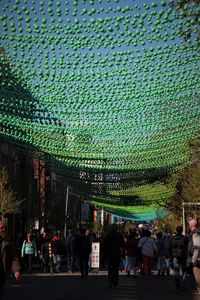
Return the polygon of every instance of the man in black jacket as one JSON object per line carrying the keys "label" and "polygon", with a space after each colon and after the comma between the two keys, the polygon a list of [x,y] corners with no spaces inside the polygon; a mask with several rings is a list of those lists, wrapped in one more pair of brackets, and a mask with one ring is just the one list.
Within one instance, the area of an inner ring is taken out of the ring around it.
{"label": "man in black jacket", "polygon": [[106,235],[105,239],[105,243],[104,243],[108,261],[108,275],[109,287],[116,286],[118,285],[119,272],[120,262],[121,258],[125,258],[125,242],[123,237],[117,230],[117,224],[112,224],[112,231]]}
{"label": "man in black jacket", "polygon": [[185,284],[186,282],[186,277],[187,273],[186,271],[187,253],[188,239],[182,234],[183,230],[183,226],[177,226],[176,229],[176,234],[172,236],[169,240],[168,245],[168,252],[170,257],[173,261],[173,265],[175,273],[175,281],[176,289],[179,290],[185,290],[186,288]]}

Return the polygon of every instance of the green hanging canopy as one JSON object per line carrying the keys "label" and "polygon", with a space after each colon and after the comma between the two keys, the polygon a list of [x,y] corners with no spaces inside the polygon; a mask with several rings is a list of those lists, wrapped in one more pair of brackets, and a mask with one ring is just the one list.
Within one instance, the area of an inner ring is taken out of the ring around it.
{"label": "green hanging canopy", "polygon": [[[5,139],[11,139],[25,151],[36,153],[44,153],[44,160],[58,173],[67,177],[70,184],[79,191],[86,194],[90,201],[118,215],[135,220],[144,220],[156,218],[159,208],[159,203],[164,202],[174,194],[175,187],[162,182],[171,173],[182,169],[189,161],[190,155],[188,147],[188,141],[198,136],[200,127],[199,62],[199,41],[197,37],[198,26],[191,17],[194,10],[200,14],[200,8],[192,1],[179,12],[173,5],[173,1],[106,0],[33,1],[21,0],[1,0],[0,37],[0,136]],[[187,41],[178,34],[183,28],[188,36]],[[187,16],[183,12],[187,7]]]}

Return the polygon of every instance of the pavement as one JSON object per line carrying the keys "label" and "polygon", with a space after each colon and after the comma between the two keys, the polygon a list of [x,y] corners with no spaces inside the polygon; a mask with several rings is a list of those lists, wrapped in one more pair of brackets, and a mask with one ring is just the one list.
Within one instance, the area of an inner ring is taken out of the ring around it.
{"label": "pavement", "polygon": [[34,273],[30,275],[26,274],[22,274],[21,279],[18,281],[10,279],[6,286],[5,297],[1,300],[10,300],[14,299],[27,300],[80,300],[145,300],[149,299],[160,300],[200,300],[200,296],[195,289],[193,278],[188,275],[187,282],[187,291],[176,292],[175,288],[173,276],[156,276],[155,274],[148,278],[139,275],[135,278],[131,277],[127,278],[124,273],[120,273],[119,284],[117,287],[108,288],[107,271],[100,271],[96,274],[90,273],[88,277],[84,278],[81,278],[79,273],[68,274],[63,272],[58,274],[52,274]]}

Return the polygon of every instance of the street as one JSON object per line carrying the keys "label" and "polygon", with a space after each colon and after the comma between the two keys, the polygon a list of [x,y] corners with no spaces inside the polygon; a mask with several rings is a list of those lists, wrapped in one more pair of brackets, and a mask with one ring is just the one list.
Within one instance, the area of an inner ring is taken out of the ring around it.
{"label": "street", "polygon": [[85,278],[80,277],[79,273],[70,274],[63,273],[51,275],[50,274],[34,273],[30,275],[23,274],[18,282],[11,278],[7,285],[4,300],[18,299],[23,300],[23,299],[36,300],[64,300],[68,299],[73,300],[77,300],[81,299],[86,300],[110,300],[114,299],[121,300],[145,300],[149,299],[166,300],[175,300],[179,299],[184,300],[199,300],[200,297],[194,289],[194,284],[191,277],[188,276],[188,291],[182,292],[177,292],[174,287],[174,280],[173,276],[169,276],[159,277],[154,275],[147,279],[141,276],[134,278],[133,277],[127,278],[124,273],[120,273],[119,287],[108,288],[107,275],[107,271],[101,271],[97,274],[91,274]]}

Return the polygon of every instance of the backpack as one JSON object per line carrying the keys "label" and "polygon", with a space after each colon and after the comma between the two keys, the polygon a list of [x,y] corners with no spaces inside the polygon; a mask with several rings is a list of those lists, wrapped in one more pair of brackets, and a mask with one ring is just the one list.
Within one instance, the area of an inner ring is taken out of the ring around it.
{"label": "backpack", "polygon": [[171,243],[171,252],[170,250],[172,257],[179,258],[180,258],[187,255],[187,241],[185,236],[180,236],[180,239],[176,239],[173,237],[172,236]]}

